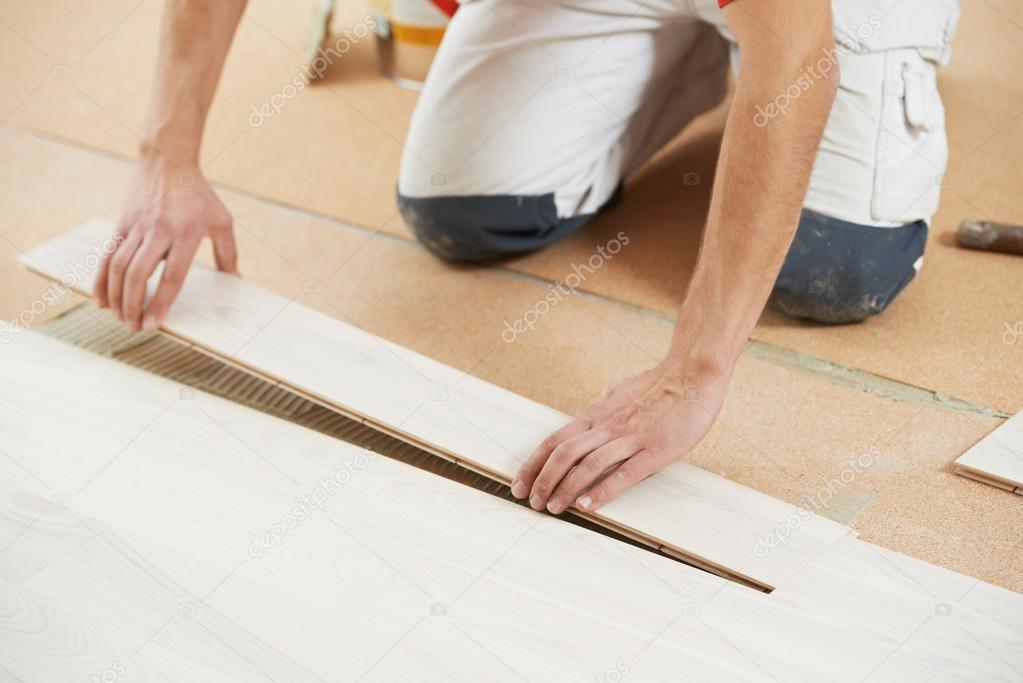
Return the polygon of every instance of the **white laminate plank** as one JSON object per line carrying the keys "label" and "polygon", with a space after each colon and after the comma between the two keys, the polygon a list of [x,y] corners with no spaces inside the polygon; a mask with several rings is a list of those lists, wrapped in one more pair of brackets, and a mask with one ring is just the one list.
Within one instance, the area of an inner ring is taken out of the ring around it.
{"label": "white laminate plank", "polygon": [[[830,680],[859,682],[876,680],[931,681],[1023,681],[1023,596],[872,545],[850,535],[835,544],[790,581],[761,602],[750,602],[732,583],[707,600],[695,604],[688,618],[682,617],[664,632],[660,642],[680,642],[703,630],[710,631],[776,681]],[[643,660],[671,656],[653,646],[644,653]]]}
{"label": "white laminate plank", "polygon": [[[282,383],[296,391],[442,455],[451,457],[507,483],[540,439],[569,420],[569,416],[485,382],[248,283],[196,265],[163,329],[169,334]],[[779,586],[831,543],[849,533],[848,528],[680,461],[603,507],[596,518],[637,533],[688,557],[765,586]],[[36,272],[64,281],[89,294],[92,282],[89,254],[111,233],[111,224],[97,219],[33,250],[22,261]]]}
{"label": "white laminate plank", "polygon": [[986,478],[991,478],[1010,491],[1023,486],[1023,412],[1020,412],[991,432],[970,448],[955,461],[956,466]]}
{"label": "white laminate plank", "polygon": [[22,683],[48,683],[114,680],[127,682],[154,681],[237,682],[257,680],[260,675],[234,653],[214,640],[204,638],[191,627],[168,623],[150,631],[136,631],[107,617],[80,611],[19,584],[0,578],[0,680],[13,680]]}
{"label": "white laminate plank", "polygon": [[[326,436],[200,392],[163,410],[164,399],[178,388],[169,381],[37,335],[26,334],[0,350],[11,377],[35,377],[51,355],[65,357],[62,380],[37,381],[34,393],[52,406],[48,423],[30,420],[35,404],[9,400],[17,381],[0,387],[11,419],[25,426],[13,452],[47,479],[68,462],[65,453],[122,423],[134,428],[134,439],[111,463],[88,448],[75,472],[89,483],[69,499],[68,513],[86,529],[84,542],[64,543],[67,553],[39,567],[39,544],[59,546],[67,533],[58,525],[41,525],[14,537],[4,554],[11,553],[11,574],[26,576],[19,585],[67,609],[142,635],[156,630],[164,617],[189,624],[275,679],[301,680],[406,680],[427,661],[436,680],[518,680],[513,672],[523,671],[529,680],[589,680],[607,651],[630,653],[656,637],[682,595],[707,596],[727,581],[377,455],[331,492],[322,509],[292,527],[282,539],[259,553],[249,553],[251,537],[287,517],[299,495],[314,497],[322,478],[335,474],[362,452]],[[755,669],[727,660],[697,640],[675,644],[670,660],[658,666],[635,663],[636,680],[672,680],[678,670],[695,680],[763,680]],[[37,505],[5,490],[0,502],[2,530],[28,524]],[[118,414],[108,409],[129,385],[138,402]],[[182,572],[167,565],[202,562],[210,572]],[[194,577],[221,572],[217,582],[173,579],[172,572]],[[53,428],[78,413],[77,431]],[[763,593],[742,588],[749,600],[763,599]],[[266,463],[289,468],[287,477]],[[0,478],[14,466],[0,463]],[[21,642],[14,657],[28,657]]]}
{"label": "white laminate plank", "polygon": [[0,566],[0,578],[16,583],[26,580],[94,537],[96,533],[77,522],[69,510],[37,495],[11,486],[4,477],[0,482]]}
{"label": "white laminate plank", "polygon": [[[85,462],[72,469],[89,484],[69,499],[67,512],[95,535],[70,533],[62,523],[39,524],[14,537],[0,556],[6,574],[24,577],[17,586],[63,610],[133,634],[147,634],[167,614],[172,624],[155,639],[174,665],[176,652],[186,652],[204,667],[233,666],[224,648],[270,678],[313,680],[467,680],[589,681],[626,666],[630,680],[862,680],[868,676],[1004,681],[1023,659],[1023,597],[845,536],[801,569],[785,586],[767,595],[379,456],[352,470],[360,450],[328,437],[198,391],[151,418],[178,387],[164,379],[31,333],[0,348],[0,359],[13,381],[0,387],[10,419],[25,426],[12,453],[47,479],[68,463],[67,450],[79,450]],[[316,510],[259,553],[250,553],[251,536],[284,521],[296,502],[338,471],[349,472]],[[49,421],[31,421],[36,404],[9,400],[22,375],[35,378],[52,355],[62,357],[62,375],[37,383],[33,391],[50,409]],[[0,490],[0,531],[30,523],[40,503]],[[87,445],[119,424],[133,428],[133,442],[111,463]],[[50,639],[27,641],[18,636],[10,654],[30,667],[61,644]],[[941,604],[951,604],[955,623],[927,623]],[[53,428],[71,414],[78,414],[77,431]],[[17,467],[0,459],[0,481]],[[116,397],[124,392],[139,399],[129,407]],[[81,638],[108,637],[85,626]],[[29,668],[30,680],[51,680]],[[187,648],[195,637],[205,646]]]}

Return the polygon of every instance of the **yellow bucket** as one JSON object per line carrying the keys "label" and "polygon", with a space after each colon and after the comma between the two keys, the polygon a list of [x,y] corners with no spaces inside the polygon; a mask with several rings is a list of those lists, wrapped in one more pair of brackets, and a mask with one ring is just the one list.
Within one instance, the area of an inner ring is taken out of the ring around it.
{"label": "yellow bucket", "polygon": [[416,90],[421,89],[449,20],[457,7],[455,0],[371,0],[375,28],[379,67],[384,74],[400,86]]}

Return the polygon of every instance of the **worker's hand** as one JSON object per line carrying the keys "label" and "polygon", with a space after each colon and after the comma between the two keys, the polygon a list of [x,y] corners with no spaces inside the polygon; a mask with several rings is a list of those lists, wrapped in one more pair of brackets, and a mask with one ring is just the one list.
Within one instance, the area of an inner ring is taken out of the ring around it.
{"label": "worker's hand", "polygon": [[518,499],[528,496],[531,508],[559,514],[570,506],[588,512],[596,509],[642,479],[664,468],[691,450],[704,436],[717,416],[723,401],[730,371],[700,379],[687,379],[662,365],[619,383],[604,398],[567,425],[544,440],[521,468],[511,491]]}
{"label": "worker's hand", "polygon": [[[198,169],[184,170],[180,167],[170,168],[166,161],[143,161],[129,192],[115,236],[117,247],[105,257],[99,268],[94,286],[94,293],[101,308],[109,307],[115,316],[133,331],[154,329],[160,325],[182,286],[194,256],[203,238],[208,236],[212,239],[216,264],[220,270],[236,274],[236,250],[231,215],[204,178]],[[164,266],[160,282],[147,306],[145,301],[147,281],[162,261]]]}

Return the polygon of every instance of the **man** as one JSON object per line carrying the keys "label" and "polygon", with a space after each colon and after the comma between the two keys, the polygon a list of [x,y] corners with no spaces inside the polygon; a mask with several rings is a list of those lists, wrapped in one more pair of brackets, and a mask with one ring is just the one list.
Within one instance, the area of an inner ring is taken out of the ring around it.
{"label": "man", "polygon": [[[855,322],[882,311],[918,270],[947,155],[942,106],[934,83],[937,66],[945,61],[959,12],[955,0],[735,0],[622,0],[465,0],[451,23],[413,117],[397,187],[402,216],[425,246],[444,260],[479,261],[539,248],[580,228],[594,213],[617,199],[622,180],[697,115],[723,98],[729,55],[737,73],[700,254],[678,316],[670,351],[656,367],[620,383],[603,399],[539,445],[518,474],[512,492],[538,510],[594,509],[689,451],[705,435],[720,409],[732,369],[769,295],[790,315],[831,323]],[[124,239],[97,276],[99,305],[108,307],[133,329],[157,327],[179,291],[200,240],[209,235],[220,270],[237,271],[230,216],[198,171],[201,132],[241,7],[213,0],[169,0],[155,89],[138,173],[118,230]],[[152,300],[145,306],[145,282],[162,260],[166,267]],[[196,178],[188,192],[175,187],[183,172]]]}

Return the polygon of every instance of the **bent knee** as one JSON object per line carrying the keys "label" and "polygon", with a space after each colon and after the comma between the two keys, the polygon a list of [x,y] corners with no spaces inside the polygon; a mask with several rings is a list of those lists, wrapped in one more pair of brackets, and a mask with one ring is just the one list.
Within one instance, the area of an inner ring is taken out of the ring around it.
{"label": "bent knee", "polygon": [[778,307],[789,316],[831,324],[856,323],[883,312],[912,279],[921,265],[927,229],[927,224],[921,221],[893,228],[881,228],[855,224],[804,211],[797,234],[775,285],[773,296]]}
{"label": "bent knee", "polygon": [[[846,268],[826,271],[819,271],[807,275],[806,282],[798,286],[777,286],[774,292],[774,301],[785,314],[791,317],[811,320],[827,324],[843,324],[856,323],[883,312],[904,284],[895,289],[884,285],[872,286],[859,278],[861,274]],[[906,284],[912,277],[912,271],[904,277]]]}
{"label": "bent knee", "polygon": [[483,260],[493,255],[480,247],[478,239],[473,239],[474,234],[483,230],[483,219],[466,198],[450,197],[409,198],[398,193],[399,210],[406,224],[420,243],[439,258],[452,262],[467,262]]}
{"label": "bent knee", "polygon": [[419,241],[436,256],[450,262],[479,262],[537,248],[550,240],[559,223],[552,195],[530,196],[497,195],[461,196],[447,196],[418,198],[402,196],[399,192],[398,203],[403,219]]}
{"label": "bent knee", "polygon": [[[442,259],[453,262],[479,262],[539,249],[576,231],[590,220],[594,213],[559,218],[553,193],[538,195],[495,195],[408,197],[398,192],[398,204],[402,217],[417,239],[430,251]],[[620,201],[622,190],[621,184],[603,206],[611,206]]]}

